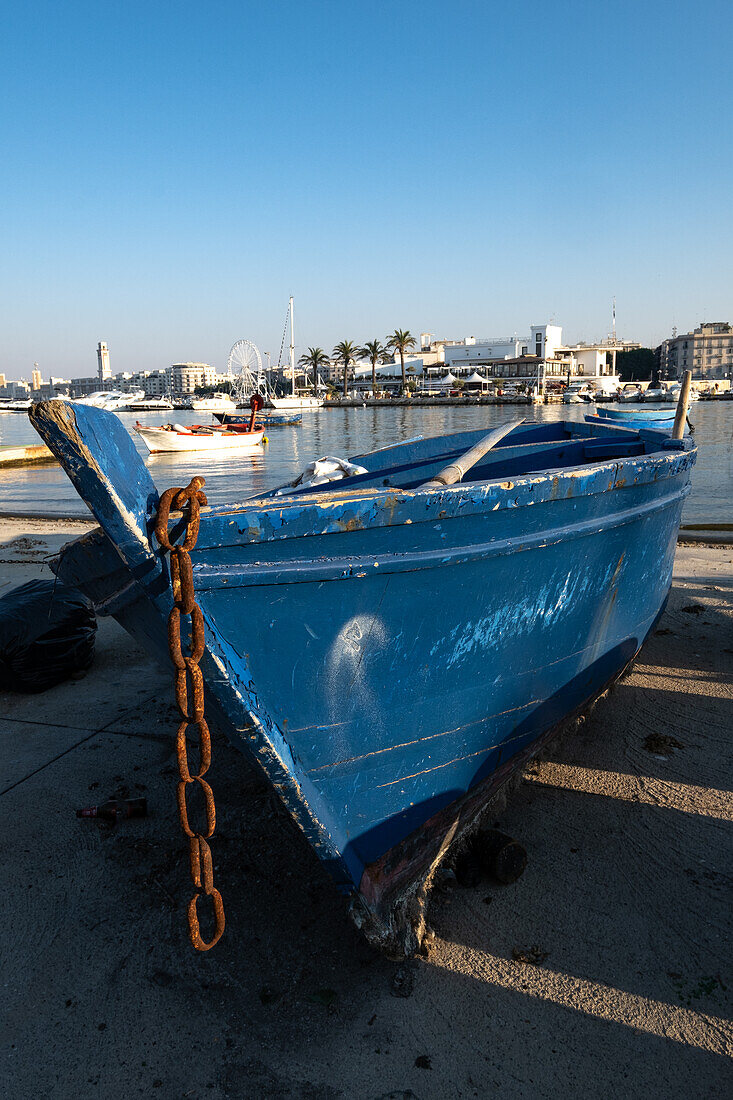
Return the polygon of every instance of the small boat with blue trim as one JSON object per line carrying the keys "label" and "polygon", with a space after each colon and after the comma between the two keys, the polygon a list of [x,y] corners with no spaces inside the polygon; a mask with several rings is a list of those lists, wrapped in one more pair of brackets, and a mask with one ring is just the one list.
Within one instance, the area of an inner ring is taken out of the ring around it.
{"label": "small boat with blue trim", "polygon": [[[563,421],[529,424],[519,421],[496,429],[414,439],[351,459],[364,471],[333,484],[288,486],[255,499],[200,509],[198,540],[190,551],[193,583],[205,626],[200,659],[208,716],[265,776],[341,889],[351,897],[353,917],[371,941],[392,952],[413,952],[421,937],[427,888],[451,845],[476,826],[497,790],[571,717],[583,710],[625,670],[658,620],[669,591],[680,516],[696,454],[694,442],[646,427]],[[101,524],[98,529],[65,547],[53,567],[61,579],[80,588],[162,661],[168,661],[167,621],[173,602],[168,553],[153,534],[160,497],[121,420],[99,409],[49,402],[33,406],[29,417]],[[184,532],[185,514],[171,512],[172,540]]]}
{"label": "small boat with blue trim", "polygon": [[[258,412],[257,423],[263,426],[267,429],[278,426],[297,425],[302,422],[302,413],[280,413],[264,408]],[[223,425],[249,424],[249,417],[238,414],[217,412],[213,416]]]}
{"label": "small boat with blue trim", "polygon": [[635,421],[641,423],[647,423],[654,420],[674,420],[676,413],[676,408],[668,409],[618,409],[602,408],[598,407],[595,415],[607,420],[626,423],[630,421]]}
{"label": "small boat with blue trim", "polygon": [[634,429],[639,427],[671,432],[675,420],[676,408],[645,409],[639,406],[633,409],[613,409],[596,407],[594,414],[587,414],[584,419],[590,423],[600,422],[614,424],[618,427],[626,427]]}

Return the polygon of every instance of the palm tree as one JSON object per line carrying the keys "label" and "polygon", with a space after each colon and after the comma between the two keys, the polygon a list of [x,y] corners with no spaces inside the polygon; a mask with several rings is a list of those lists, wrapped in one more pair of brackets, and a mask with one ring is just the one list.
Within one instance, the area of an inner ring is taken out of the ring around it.
{"label": "palm tree", "polygon": [[318,375],[319,370],[328,366],[330,361],[328,356],[322,348],[318,347],[309,347],[307,353],[305,353],[298,359],[298,365],[304,368],[306,374],[312,371],[314,384],[317,393]]}
{"label": "palm tree", "polygon": [[396,329],[392,335],[387,339],[387,347],[398,353],[400,357],[402,378],[402,388],[404,393],[406,388],[405,359],[405,352],[410,349],[416,347],[416,341],[409,331]]}
{"label": "palm tree", "polygon": [[343,364],[343,394],[346,398],[348,390],[348,370],[349,364],[355,360],[359,352],[355,344],[350,341],[342,341],[334,346],[332,356],[335,361]]}
{"label": "palm tree", "polygon": [[376,391],[376,366],[380,363],[382,364],[388,361],[388,348],[377,339],[367,342],[358,351],[359,356],[370,361],[372,368],[372,392]]}

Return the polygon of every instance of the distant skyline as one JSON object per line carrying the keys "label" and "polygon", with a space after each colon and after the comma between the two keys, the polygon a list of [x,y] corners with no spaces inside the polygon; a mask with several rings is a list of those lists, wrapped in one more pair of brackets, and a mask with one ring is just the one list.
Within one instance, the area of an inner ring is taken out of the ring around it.
{"label": "distant skyline", "polygon": [[652,346],[705,320],[733,320],[733,147],[728,137],[733,91],[728,52],[733,19],[729,3],[537,2],[375,2],[367,6],[329,0],[245,5],[230,2],[110,5],[42,2],[5,10],[0,45],[0,89],[4,106],[0,196],[2,330],[0,374],[28,378],[36,360],[44,377],[93,375],[98,340],[108,342],[113,371],[161,368],[181,360],[207,361],[223,370],[231,344],[248,337],[277,361],[289,294],[295,295],[298,348],[382,337],[398,326],[454,339],[528,332],[529,324],[557,320],[567,341],[603,339],[611,330],[611,300],[617,296],[617,335]]}
{"label": "distant skyline", "polygon": [[[49,368],[44,371],[43,364],[36,359],[28,366],[10,373],[8,369],[0,368],[0,374],[4,373],[8,381],[29,380],[36,364],[46,383],[50,376],[79,378],[96,376],[98,372],[97,351],[97,340],[90,350],[87,346],[83,365],[78,359],[73,372]],[[111,373],[163,370],[175,363],[186,362],[206,362],[221,371],[226,369],[230,348],[228,344],[220,355],[173,357],[155,364],[144,365],[138,362],[124,366],[117,365],[113,347],[109,348]],[[428,331],[435,339],[461,340],[467,337],[492,338],[519,336],[529,337],[530,323],[518,329],[486,332],[438,333],[426,327],[411,328],[411,332],[418,342],[417,348],[410,352],[411,356],[420,356],[419,335]],[[532,324],[553,323],[559,324],[563,330],[563,344],[594,343],[607,339],[611,334],[611,323],[604,333],[574,337],[568,334],[561,321],[556,318],[532,319]],[[633,334],[621,332],[617,325],[617,339],[640,342],[644,346],[656,347],[662,340],[672,336],[672,330],[652,343],[645,343]],[[280,338],[277,342],[277,351],[258,343],[264,367],[268,365],[266,355],[270,353],[272,367],[277,366],[280,350]],[[296,359],[309,346],[323,346],[325,351],[330,355],[332,344],[319,344],[312,340],[309,345],[298,343],[296,347]],[[289,335],[283,345],[281,362],[287,365],[289,353]],[[355,342],[362,345],[370,336],[387,337],[390,332],[368,334]],[[677,326],[678,334],[689,331],[699,326],[699,321],[687,327]],[[730,321],[730,316],[703,319],[707,321]]]}

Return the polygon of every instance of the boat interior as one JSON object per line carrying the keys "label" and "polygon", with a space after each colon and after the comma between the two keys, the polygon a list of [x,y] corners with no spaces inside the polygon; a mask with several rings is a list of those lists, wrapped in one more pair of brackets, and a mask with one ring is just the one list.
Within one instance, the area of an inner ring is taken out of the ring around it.
{"label": "boat interior", "polygon": [[[568,421],[557,421],[537,424],[523,424],[509,433],[464,476],[463,484],[577,467],[597,462],[647,455],[664,450],[685,448],[683,441],[672,440],[668,433],[651,429]],[[329,483],[290,490],[294,494],[311,494],[325,491],[382,488],[416,489],[476,444],[486,433],[485,428],[435,437],[419,438],[351,458],[352,462],[366,468],[366,473],[350,477],[340,484]],[[280,488],[264,496],[284,495]]]}

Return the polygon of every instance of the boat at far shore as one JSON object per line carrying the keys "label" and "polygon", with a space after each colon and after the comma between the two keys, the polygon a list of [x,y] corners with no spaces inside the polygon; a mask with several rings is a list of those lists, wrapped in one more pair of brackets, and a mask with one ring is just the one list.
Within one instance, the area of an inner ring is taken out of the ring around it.
{"label": "boat at far shore", "polygon": [[323,407],[325,399],[302,388],[298,389],[296,385],[294,330],[294,306],[292,295],[289,300],[290,338],[289,356],[290,368],[291,392],[282,396],[269,395],[267,404],[275,410],[292,410],[307,411]]}
{"label": "boat at far shore", "polygon": [[171,401],[164,396],[150,397],[144,396],[131,402],[127,407],[126,411],[134,412],[161,411],[165,411],[172,410],[174,407]]}
{"label": "boat at far shore", "polygon": [[202,397],[192,397],[190,404],[191,409],[198,412],[209,412],[213,413],[232,412],[236,411],[236,403],[228,393],[218,392]]}
{"label": "boat at far shore", "polygon": [[323,407],[325,399],[303,393],[297,394],[281,397],[270,396],[269,403],[275,410],[294,410],[305,411]]}
{"label": "boat at far shore", "polygon": [[141,388],[128,392],[117,390],[102,390],[93,392],[83,397],[71,398],[65,398],[76,404],[87,405],[115,412],[125,411],[129,409],[132,403],[144,398],[144,392]]}
{"label": "boat at far shore", "polygon": [[[669,384],[661,400],[666,403],[675,404],[678,400],[681,387],[679,382],[674,382]],[[691,388],[689,395],[688,402],[693,402],[700,399],[700,394],[697,389]]]}
{"label": "boat at far shore", "polygon": [[30,408],[32,403],[30,399],[20,399],[16,400],[0,400],[0,412],[22,412],[27,413]]}

